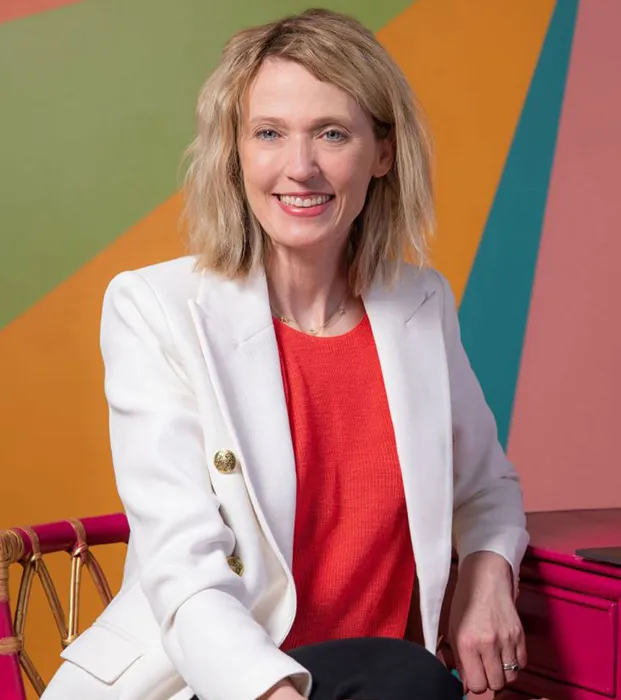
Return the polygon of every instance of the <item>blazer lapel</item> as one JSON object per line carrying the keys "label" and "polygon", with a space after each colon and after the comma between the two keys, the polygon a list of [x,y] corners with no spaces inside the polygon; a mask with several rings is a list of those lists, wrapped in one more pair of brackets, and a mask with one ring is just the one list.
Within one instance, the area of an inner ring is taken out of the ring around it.
{"label": "blazer lapel", "polygon": [[231,281],[204,273],[196,304],[189,302],[209,372],[222,413],[236,445],[251,495],[255,495],[259,518],[263,517],[277,547],[291,569],[296,495],[296,472],[278,351],[269,303],[265,274],[258,273],[246,281]]}
{"label": "blazer lapel", "polygon": [[450,567],[451,547],[452,479],[452,438],[449,385],[441,322],[442,315],[440,294],[424,280],[429,280],[428,273],[417,273],[406,267],[395,289],[390,290],[379,285],[373,288],[364,300],[380,360],[402,473],[412,542],[417,565],[422,623],[427,648],[435,652],[438,622]]}

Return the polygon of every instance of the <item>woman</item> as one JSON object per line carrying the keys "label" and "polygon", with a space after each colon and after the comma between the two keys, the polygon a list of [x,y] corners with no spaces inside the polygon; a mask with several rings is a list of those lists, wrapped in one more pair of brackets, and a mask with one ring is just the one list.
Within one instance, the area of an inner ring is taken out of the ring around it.
{"label": "woman", "polygon": [[[474,692],[501,688],[525,662],[523,635],[515,609],[516,576],[527,541],[519,480],[497,443],[494,421],[461,346],[453,298],[446,280],[425,266],[425,237],[432,225],[429,143],[405,79],[373,35],[352,19],[318,9],[234,35],[199,97],[197,137],[191,148],[186,194],[194,256],[119,275],[105,294],[101,334],[115,474],[132,532],[122,589],[100,619],[62,653],[65,660],[44,699],[201,700],[289,700],[302,697],[389,700],[459,696],[461,689],[434,657],[453,541],[460,558],[460,574],[452,605],[450,634],[464,683]],[[422,625],[426,650],[404,641],[416,575],[421,598],[411,607]]]}

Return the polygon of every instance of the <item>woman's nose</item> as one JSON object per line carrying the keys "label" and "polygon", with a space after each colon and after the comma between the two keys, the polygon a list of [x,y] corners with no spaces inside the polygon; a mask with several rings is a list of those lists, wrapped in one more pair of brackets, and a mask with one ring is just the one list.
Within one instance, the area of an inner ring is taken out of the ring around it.
{"label": "woman's nose", "polygon": [[291,179],[298,181],[306,181],[318,174],[318,168],[312,141],[306,138],[297,138],[292,140],[287,144],[286,161],[286,175]]}

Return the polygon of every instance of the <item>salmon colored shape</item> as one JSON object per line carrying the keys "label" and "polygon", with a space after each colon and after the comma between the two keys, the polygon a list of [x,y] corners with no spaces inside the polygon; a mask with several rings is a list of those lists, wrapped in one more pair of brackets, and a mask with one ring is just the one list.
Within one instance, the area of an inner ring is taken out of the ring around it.
{"label": "salmon colored shape", "polygon": [[[0,333],[0,424],[3,430],[0,445],[0,463],[4,471],[1,490],[0,528],[118,511],[121,507],[115,488],[108,438],[107,411],[103,390],[103,373],[99,350],[99,324],[103,293],[110,279],[121,270],[134,268],[180,255],[183,251],[179,229],[181,198],[176,194]],[[44,678],[48,678],[58,665],[58,638],[41,592],[37,590],[31,609],[27,646]],[[124,548],[116,545],[100,549],[101,556],[115,590],[120,583]],[[63,555],[52,555],[50,564],[53,576],[63,582],[60,592],[62,601],[67,600],[69,558]],[[87,583],[82,620],[87,625],[101,607],[92,587]],[[13,601],[17,591],[13,584]]]}
{"label": "salmon colored shape", "polygon": [[621,259],[621,200],[618,193],[621,176],[621,92],[618,88],[621,71],[621,44],[617,38],[621,20],[621,4],[616,0],[583,0],[580,5],[539,256],[509,444],[509,455],[518,466],[523,479],[528,510],[619,507],[621,500],[621,470],[619,466],[619,398],[621,394],[621,275],[618,270]]}
{"label": "salmon colored shape", "polygon": [[555,4],[554,0],[479,0],[475,3],[461,0],[418,0],[377,35],[400,65],[420,99],[428,116],[436,146],[438,234],[432,246],[434,264],[449,278],[457,299],[461,300],[504,166]]}
{"label": "salmon colored shape", "polygon": [[2,0],[0,3],[0,23],[9,21],[72,4],[75,4],[81,0]]}

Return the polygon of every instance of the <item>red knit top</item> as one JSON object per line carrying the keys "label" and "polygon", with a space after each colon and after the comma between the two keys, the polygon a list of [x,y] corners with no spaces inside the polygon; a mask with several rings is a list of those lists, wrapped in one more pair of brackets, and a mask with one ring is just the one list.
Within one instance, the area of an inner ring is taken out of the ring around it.
{"label": "red knit top", "polygon": [[293,556],[293,574],[297,591],[298,607],[294,624],[282,647],[286,649],[329,639],[376,636],[404,638],[414,580],[414,559],[409,533],[403,487],[390,412],[370,323],[366,315],[357,327],[345,335],[329,338],[309,336],[275,321],[297,473],[297,496]]}

